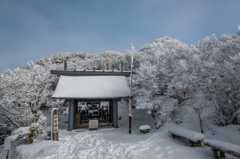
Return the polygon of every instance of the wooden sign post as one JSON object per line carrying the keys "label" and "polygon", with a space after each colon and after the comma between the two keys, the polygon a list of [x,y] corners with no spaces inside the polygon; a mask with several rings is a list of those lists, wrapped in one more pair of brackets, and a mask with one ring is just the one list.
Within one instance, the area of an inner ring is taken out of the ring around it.
{"label": "wooden sign post", "polygon": [[9,152],[11,150],[12,144],[10,140],[6,138],[4,144],[4,150],[7,150],[8,151],[7,154],[6,159],[8,159]]}
{"label": "wooden sign post", "polygon": [[59,137],[58,124],[58,118],[59,114],[58,116],[59,110],[57,108],[53,108],[55,109],[52,109],[51,118],[52,131],[51,132],[51,140],[54,141],[59,141]]}

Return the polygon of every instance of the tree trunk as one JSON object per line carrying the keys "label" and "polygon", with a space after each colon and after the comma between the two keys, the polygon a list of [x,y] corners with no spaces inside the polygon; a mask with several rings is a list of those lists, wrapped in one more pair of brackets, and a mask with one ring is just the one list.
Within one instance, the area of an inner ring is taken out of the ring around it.
{"label": "tree trunk", "polygon": [[202,127],[202,119],[201,121],[200,113],[198,113],[199,115],[200,125],[201,133],[203,134],[204,133]]}
{"label": "tree trunk", "polygon": [[27,141],[28,143],[26,144],[32,144],[33,142],[33,131],[31,134],[30,133]]}

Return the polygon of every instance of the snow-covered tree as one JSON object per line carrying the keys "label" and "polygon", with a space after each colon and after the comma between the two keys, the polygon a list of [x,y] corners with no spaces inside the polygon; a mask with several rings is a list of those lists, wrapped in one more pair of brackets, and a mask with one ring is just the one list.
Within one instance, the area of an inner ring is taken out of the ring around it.
{"label": "snow-covered tree", "polygon": [[176,122],[180,122],[180,118],[177,114],[181,113],[181,108],[180,106],[185,98],[182,96],[184,89],[173,90],[175,89],[173,85],[169,85],[171,80],[173,80],[175,76],[174,73],[176,72],[180,73],[185,69],[183,65],[185,65],[186,61],[185,55],[189,50],[186,44],[182,43],[178,40],[167,37],[163,37],[165,38],[158,39],[154,42],[152,44],[148,44],[139,51],[142,54],[141,65],[136,71],[136,75],[134,75],[133,82],[133,94],[136,101],[136,108],[141,109],[148,109],[147,113],[150,113],[155,119],[154,123],[157,128],[163,125],[163,123],[167,121],[171,121],[177,118]]}
{"label": "snow-covered tree", "polygon": [[[215,109],[213,119],[217,125],[222,126],[232,123],[233,119],[233,115],[239,108],[239,83],[239,64],[236,63],[236,59],[240,51],[240,42],[239,37],[235,34],[230,34],[228,35],[224,35],[220,38],[220,42],[217,42],[217,40],[214,36],[210,38],[205,38],[202,43],[198,43],[194,46],[198,49],[199,57],[201,60],[200,64],[196,68],[198,73],[197,78],[198,89],[202,90],[207,98],[206,102],[211,101]],[[231,57],[235,57],[235,59]]]}
{"label": "snow-covered tree", "polygon": [[[192,103],[197,103],[200,99],[202,109],[209,108],[213,108],[214,112],[213,119],[217,125],[226,125],[235,122],[236,124],[239,108],[239,93],[240,49],[240,42],[239,38],[240,30],[240,26],[236,34],[223,35],[219,41],[214,35],[210,37],[206,37],[202,42],[198,42],[189,48],[184,44],[179,41],[166,37],[157,40],[151,44],[146,44],[143,48],[139,50],[139,54],[141,54],[141,64],[134,79],[134,92],[133,93],[137,102],[137,108],[151,109],[147,112],[162,114],[165,112],[160,110],[160,106],[153,102],[159,99],[164,101],[161,97],[177,100],[177,107],[170,104],[175,102],[167,103],[169,110],[177,110],[174,108],[181,108],[178,106],[190,106],[194,108],[197,106]],[[198,92],[201,92],[201,99],[197,96]],[[165,105],[158,101],[159,105]],[[160,121],[164,121],[162,118]]]}
{"label": "snow-covered tree", "polygon": [[[187,95],[190,100],[191,98],[191,103],[196,103],[199,99],[194,95],[199,91],[203,92],[204,96],[204,106],[206,107],[210,105],[215,109],[214,112],[213,119],[217,125],[223,126],[229,124],[233,123],[235,116],[233,116],[239,109],[239,63],[238,59],[240,50],[239,40],[239,36],[235,34],[231,34],[227,35],[223,35],[218,42],[217,38],[213,35],[212,37],[207,37],[201,42],[197,42],[191,49],[189,55],[193,58],[189,58],[187,65],[188,65],[188,77],[183,74],[178,77],[178,78],[186,79],[182,81],[192,80],[188,83],[189,90],[188,88]],[[180,80],[175,80],[176,82]]]}
{"label": "snow-covered tree", "polygon": [[[2,94],[0,102],[0,118],[1,122],[12,125],[13,129],[12,130],[19,129],[23,130],[22,126],[31,131],[25,138],[26,143],[31,144],[34,138],[39,134],[43,133],[45,128],[46,122],[46,117],[42,113],[40,109],[41,105],[46,104],[51,97],[53,91],[49,91],[49,90],[53,81],[56,81],[56,77],[49,73],[52,68],[52,61],[43,61],[43,66],[37,65],[32,62],[28,64],[27,68],[23,69],[17,68],[12,71],[10,70],[5,70],[1,75],[1,84],[0,86]],[[14,136],[12,139],[17,139],[16,137],[18,130],[14,131],[15,138]]]}

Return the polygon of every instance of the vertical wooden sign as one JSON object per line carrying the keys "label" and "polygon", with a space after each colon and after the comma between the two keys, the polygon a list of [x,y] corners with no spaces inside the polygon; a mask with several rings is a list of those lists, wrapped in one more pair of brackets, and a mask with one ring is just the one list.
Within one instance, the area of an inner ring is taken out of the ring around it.
{"label": "vertical wooden sign", "polygon": [[11,150],[12,146],[12,142],[10,140],[6,138],[4,144],[4,150]]}
{"label": "vertical wooden sign", "polygon": [[58,124],[58,118],[59,114],[58,116],[59,110],[56,108],[54,108],[53,110],[52,108],[51,119],[52,130],[51,133],[52,131],[51,136],[51,140],[54,141],[59,141],[59,137]]}
{"label": "vertical wooden sign", "polygon": [[4,144],[4,150],[7,150],[8,151],[7,154],[6,159],[8,159],[9,152],[11,150],[12,146],[12,142],[8,139],[6,137]]}

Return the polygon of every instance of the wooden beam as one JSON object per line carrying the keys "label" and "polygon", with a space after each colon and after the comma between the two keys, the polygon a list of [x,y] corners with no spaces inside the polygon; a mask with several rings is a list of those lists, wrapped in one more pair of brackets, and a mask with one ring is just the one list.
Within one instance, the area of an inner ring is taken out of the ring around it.
{"label": "wooden beam", "polygon": [[[69,76],[126,76],[126,77],[130,76],[131,72],[129,71],[119,72],[121,71],[105,70],[98,71],[96,70],[85,70],[85,69],[82,71],[72,71],[56,70],[51,70],[50,73],[53,74],[60,76],[60,75]],[[134,72],[133,73],[134,75]]]}
{"label": "wooden beam", "polygon": [[106,101],[106,102],[111,100],[114,99],[118,101],[121,101],[122,98],[129,98],[127,97],[123,97],[119,98],[97,98],[93,99],[85,98],[80,99],[74,98],[51,98],[54,99],[65,99],[65,102],[69,102],[71,100],[77,100],[79,102],[101,102]]}

